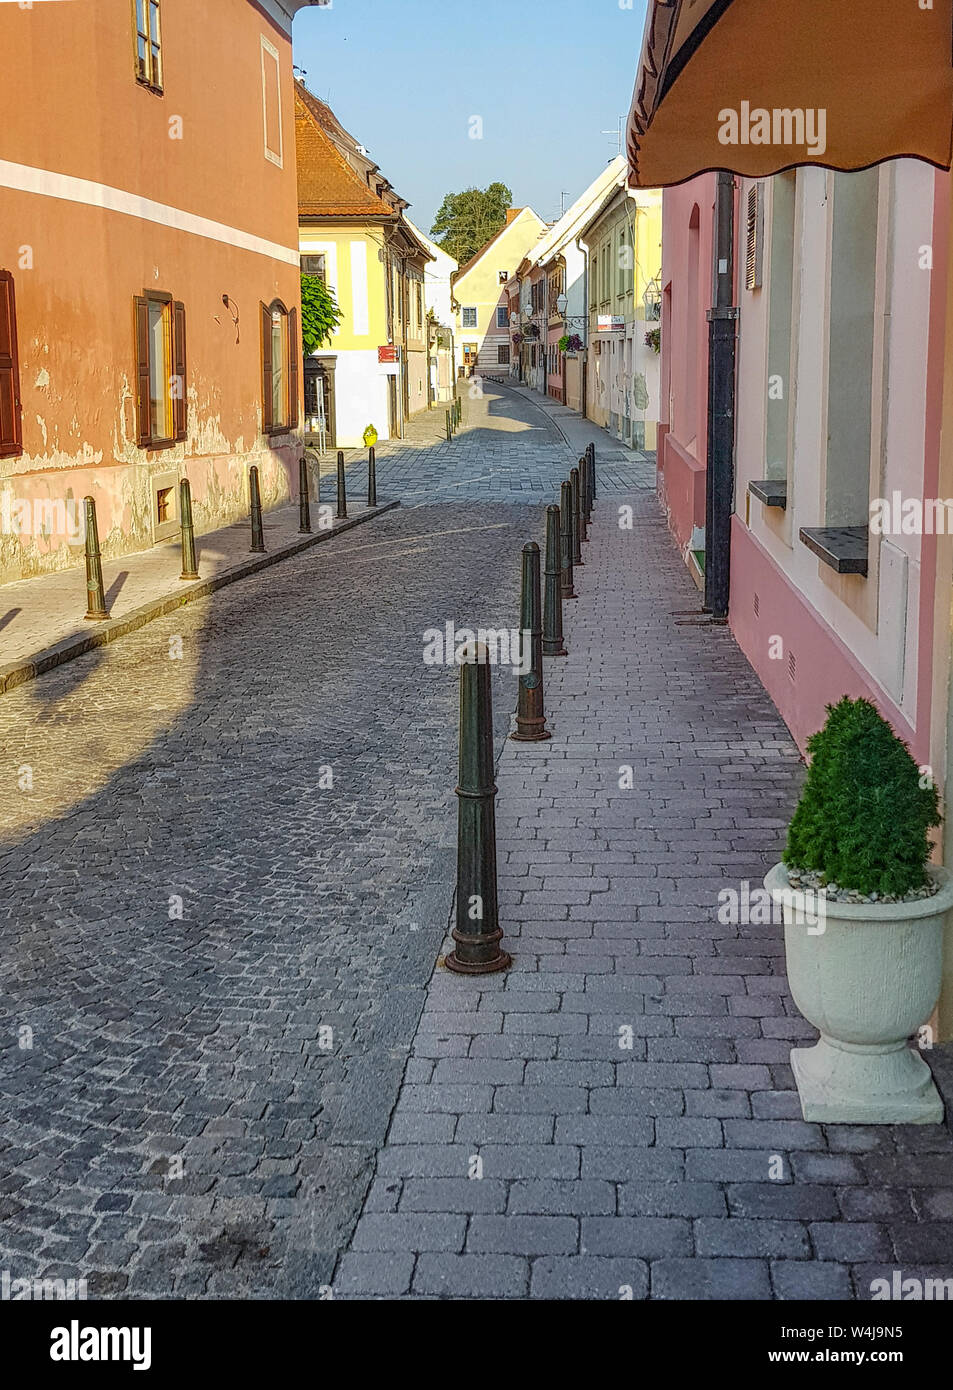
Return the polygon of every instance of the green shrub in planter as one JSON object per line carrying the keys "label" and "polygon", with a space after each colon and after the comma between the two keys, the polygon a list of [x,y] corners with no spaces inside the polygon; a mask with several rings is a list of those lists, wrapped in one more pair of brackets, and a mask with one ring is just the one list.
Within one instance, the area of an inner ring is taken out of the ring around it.
{"label": "green shrub in planter", "polygon": [[802,795],[789,828],[784,861],[789,868],[814,871],[845,889],[899,897],[928,883],[925,867],[930,855],[929,828],[940,824],[937,789],[922,775],[907,748],[869,700],[845,698],[828,708],[827,724],[809,739],[807,746],[811,761]]}

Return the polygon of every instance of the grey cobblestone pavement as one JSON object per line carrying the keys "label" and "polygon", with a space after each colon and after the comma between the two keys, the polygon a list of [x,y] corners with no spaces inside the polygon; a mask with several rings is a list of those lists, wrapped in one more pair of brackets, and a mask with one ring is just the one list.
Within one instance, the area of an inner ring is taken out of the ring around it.
{"label": "grey cobblestone pavement", "polygon": [[[881,1270],[951,1275],[953,1144],[946,1129],[819,1127],[800,1121],[786,1056],[792,1040],[810,1035],[787,996],[779,928],[719,924],[718,889],[758,878],[774,857],[800,781],[799,761],[778,716],[725,630],[683,620],[699,601],[658,517],[647,464],[579,421],[565,446],[552,408],[494,389],[465,408],[466,429],[449,445],[415,437],[381,451],[380,494],[415,493],[371,526],[295,557],[5,694],[0,709],[5,787],[0,834],[0,1037],[0,1266],[16,1276],[88,1277],[91,1295],[314,1297],[328,1284],[336,1297],[641,1297],[860,1298]],[[463,981],[436,967],[452,904],[457,673],[421,661],[426,627],[515,625],[519,553],[589,431],[605,459],[598,523],[567,616],[570,657],[547,664],[550,745],[504,743],[516,682],[494,671],[502,918],[515,967],[503,977]],[[617,505],[635,506],[633,531],[614,526]],[[619,788],[621,766],[633,767],[633,789]]]}
{"label": "grey cobblestone pavement", "polygon": [[[458,501],[405,508],[172,614],[5,695],[0,710],[5,792],[0,819],[0,939],[0,1267],[17,1276],[88,1277],[90,1293],[235,1296],[311,1295],[328,1280],[357,1215],[393,1106],[428,979],[447,923],[453,885],[457,687],[454,668],[423,665],[423,632],[432,625],[516,625],[519,552],[536,513],[481,484]],[[539,460],[558,478],[568,459],[532,408],[518,404],[504,422],[515,438],[536,425]],[[516,680],[497,672],[498,725],[503,733]],[[454,448],[476,459],[481,447],[460,435]]]}
{"label": "grey cobblestone pavement", "polygon": [[779,853],[802,773],[797,751],[772,705],[725,628],[697,624],[698,596],[673,550],[653,499],[633,492],[634,529],[617,526],[619,498],[603,495],[573,602],[565,604],[569,658],[544,663],[551,743],[503,745],[499,774],[500,914],[514,968],[502,975],[468,979],[435,970],[399,1100],[360,1222],[333,1284],[341,1297],[869,1299],[874,1277],[953,1278],[953,1137],[942,1127],[823,1126],[803,1122],[788,1060],[791,1044],[815,1037],[787,994],[780,926],[721,924],[718,891],[760,881]]}

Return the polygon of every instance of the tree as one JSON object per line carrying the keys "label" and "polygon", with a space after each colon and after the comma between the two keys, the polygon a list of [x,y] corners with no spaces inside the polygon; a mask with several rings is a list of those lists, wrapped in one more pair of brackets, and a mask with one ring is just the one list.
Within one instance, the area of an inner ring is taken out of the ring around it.
{"label": "tree", "polygon": [[461,192],[446,194],[433,222],[430,234],[439,246],[463,265],[474,255],[505,225],[506,213],[512,202],[512,191],[502,182],[494,182],[483,190],[471,187]]}
{"label": "tree", "polygon": [[312,354],[331,339],[333,333],[343,316],[332,293],[318,276],[301,275],[302,326],[302,345],[304,357]]}

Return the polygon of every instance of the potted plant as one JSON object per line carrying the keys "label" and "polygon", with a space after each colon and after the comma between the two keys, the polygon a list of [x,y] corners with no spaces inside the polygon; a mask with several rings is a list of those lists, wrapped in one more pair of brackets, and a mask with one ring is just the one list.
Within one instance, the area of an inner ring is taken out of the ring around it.
{"label": "potted plant", "polygon": [[944,1110],[928,1067],[908,1041],[932,1013],[940,992],[944,925],[953,903],[953,882],[948,871],[930,864],[929,830],[940,823],[937,791],[928,773],[922,774],[907,748],[869,701],[844,699],[829,708],[825,727],[807,742],[811,762],[802,795],[790,825],[783,860],[769,871],[764,884],[783,909],[786,959],[791,992],[799,1010],[820,1031],[820,1041],[812,1047],[792,1049],[791,1060],[805,1120],[832,1123],[941,1123]]}
{"label": "potted plant", "polygon": [[660,351],[660,327],[646,331],[644,338],[645,345],[658,354]]}

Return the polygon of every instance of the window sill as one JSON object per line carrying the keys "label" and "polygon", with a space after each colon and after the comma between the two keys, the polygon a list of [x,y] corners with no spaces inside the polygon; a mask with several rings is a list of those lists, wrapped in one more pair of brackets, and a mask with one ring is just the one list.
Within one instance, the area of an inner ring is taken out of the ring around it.
{"label": "window sill", "polygon": [[856,574],[866,577],[868,573],[868,528],[864,526],[800,528],[799,539],[826,564],[840,574]]}
{"label": "window sill", "polygon": [[157,86],[138,76],[136,80],[138,86],[150,92],[154,95],[160,97],[164,96],[164,90],[161,86]]}
{"label": "window sill", "polygon": [[765,479],[749,482],[748,489],[750,493],[767,507],[786,510],[787,492],[787,479]]}
{"label": "window sill", "polygon": [[181,442],[174,439],[146,439],[141,442],[139,447],[150,452],[160,452],[171,448],[175,446],[176,442]]}

